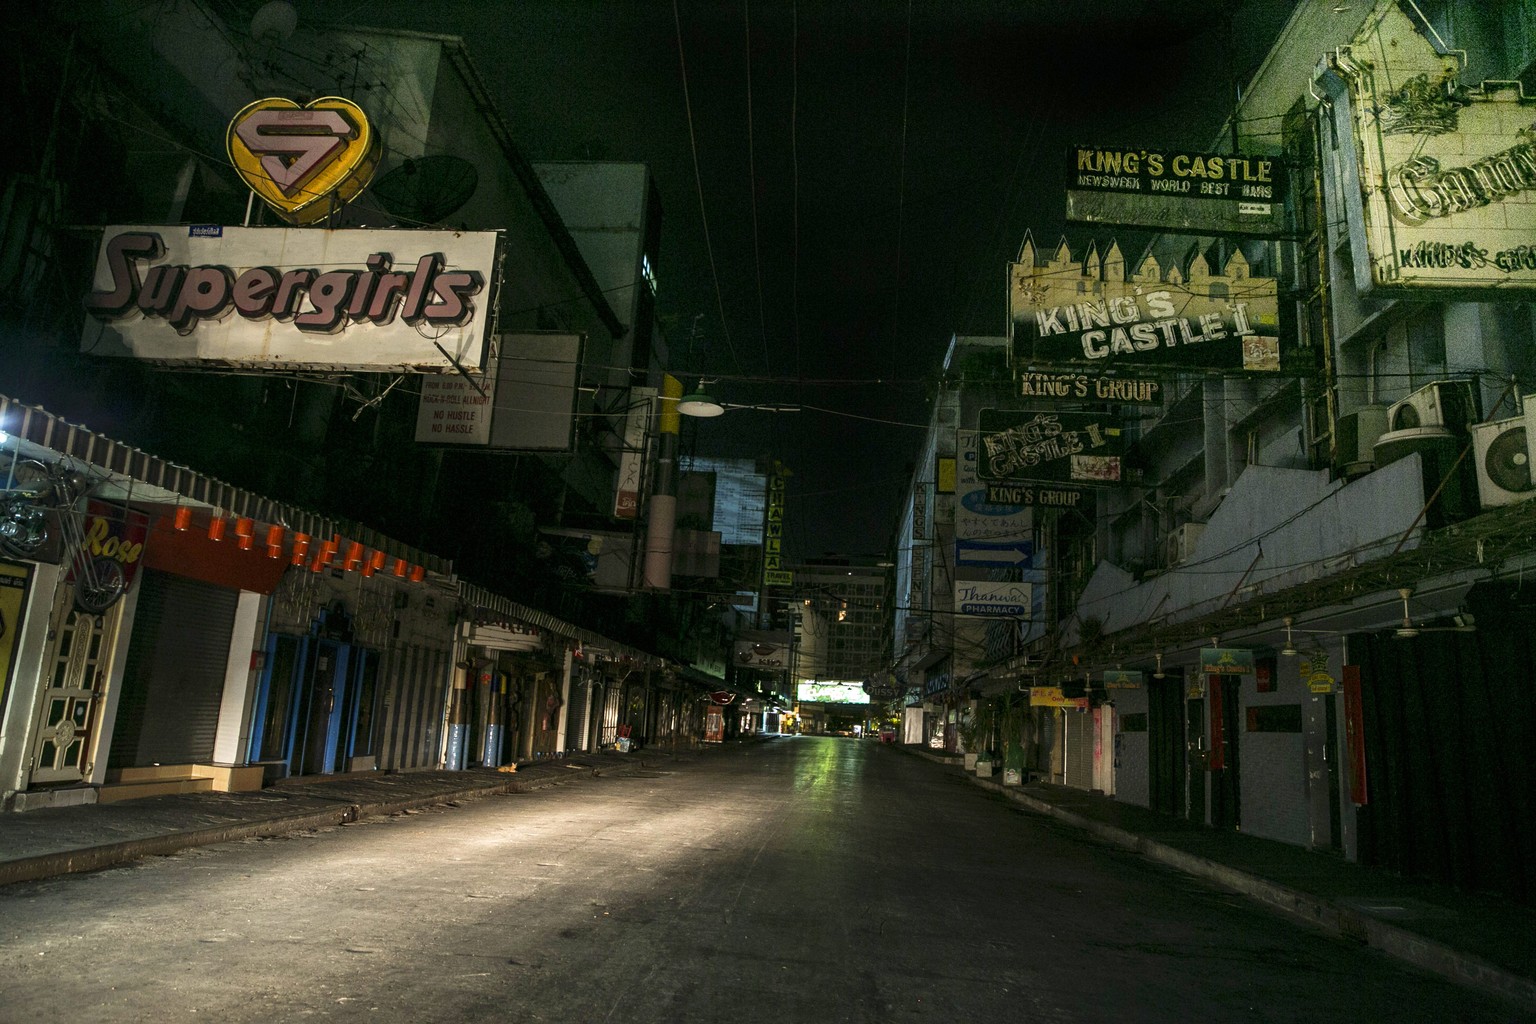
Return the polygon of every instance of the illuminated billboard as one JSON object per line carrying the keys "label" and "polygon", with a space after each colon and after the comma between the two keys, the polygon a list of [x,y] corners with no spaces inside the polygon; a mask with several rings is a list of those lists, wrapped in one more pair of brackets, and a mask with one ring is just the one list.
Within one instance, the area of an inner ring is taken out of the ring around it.
{"label": "illuminated billboard", "polygon": [[868,704],[870,699],[861,681],[817,681],[815,682],[802,682],[798,685],[797,698],[800,703]]}
{"label": "illuminated billboard", "polygon": [[173,364],[196,364],[269,369],[420,373],[482,372],[494,299],[492,294],[499,234],[494,232],[253,228],[194,226],[114,226],[104,229],[86,309],[81,352]]}
{"label": "illuminated billboard", "polygon": [[1032,482],[1085,486],[1114,486],[1122,482],[1122,461],[1125,451],[1125,436],[1118,419],[1099,413],[1051,410],[1046,411],[983,409],[978,416],[980,449],[977,470],[980,480],[992,482]]}
{"label": "illuminated billboard", "polygon": [[1067,221],[1159,229],[1171,232],[1224,235],[1235,234],[1276,237],[1284,233],[1285,170],[1278,157],[1177,152],[1137,147],[1082,146],[1068,148],[1066,173]]}
{"label": "illuminated billboard", "polygon": [[[1033,243],[1026,237],[1017,262],[1011,266],[1010,321],[1013,366],[1024,375],[1048,366],[1071,366],[1105,374],[1129,368],[1135,371],[1184,368],[1277,371],[1281,368],[1276,280],[1253,276],[1241,251],[1233,250],[1219,273],[1213,273],[1206,259],[1197,253],[1187,267],[1163,267],[1150,255],[1130,273],[1116,245],[1101,255],[1091,248],[1083,260],[1074,260],[1065,242],[1042,264],[1037,264]],[[1122,401],[1139,397],[1132,388],[1109,400]]]}
{"label": "illuminated billboard", "polygon": [[778,670],[789,666],[790,651],[787,640],[780,642],[761,636],[755,639],[738,639],[734,645],[734,655],[737,665],[747,668]]}
{"label": "illuminated billboard", "polygon": [[244,107],[231,121],[226,132],[226,149],[230,162],[249,188],[289,223],[304,225],[319,223],[357,195],[369,184],[381,156],[382,142],[361,107],[344,97],[326,96],[303,105],[282,97],[260,99]]}

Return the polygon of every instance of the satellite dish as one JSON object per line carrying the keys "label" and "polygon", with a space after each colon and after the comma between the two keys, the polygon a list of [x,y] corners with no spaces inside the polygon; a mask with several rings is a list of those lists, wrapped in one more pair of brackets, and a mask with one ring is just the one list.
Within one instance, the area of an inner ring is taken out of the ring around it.
{"label": "satellite dish", "polygon": [[271,0],[256,11],[251,21],[250,30],[251,37],[259,43],[274,44],[285,41],[291,37],[296,30],[298,18],[295,8],[286,0]]}
{"label": "satellite dish", "polygon": [[370,190],[389,213],[400,219],[421,224],[434,224],[440,222],[463,206],[472,196],[478,184],[478,174],[473,164],[461,158],[448,155],[433,155],[407,160],[373,183]]}

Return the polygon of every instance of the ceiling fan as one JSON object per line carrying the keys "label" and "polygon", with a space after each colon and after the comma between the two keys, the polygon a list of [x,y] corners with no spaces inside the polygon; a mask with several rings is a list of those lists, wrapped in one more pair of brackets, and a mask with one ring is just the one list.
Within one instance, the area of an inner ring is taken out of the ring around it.
{"label": "ceiling fan", "polygon": [[[1299,656],[1302,652],[1297,645],[1294,633],[1324,635],[1338,635],[1337,631],[1307,628],[1296,626],[1292,617],[1287,616],[1282,619],[1285,630],[1284,646],[1277,652],[1283,656]],[[1320,647],[1322,641],[1312,640],[1310,643],[1315,647]]]}
{"label": "ceiling fan", "polygon": [[1440,626],[1417,625],[1412,621],[1409,608],[1409,599],[1412,593],[1411,588],[1399,588],[1398,592],[1403,604],[1403,618],[1401,623],[1394,631],[1395,638],[1410,639],[1425,633],[1436,632],[1458,632],[1465,633],[1474,632],[1476,627],[1472,615],[1467,612],[1458,612],[1452,616],[1452,625]]}

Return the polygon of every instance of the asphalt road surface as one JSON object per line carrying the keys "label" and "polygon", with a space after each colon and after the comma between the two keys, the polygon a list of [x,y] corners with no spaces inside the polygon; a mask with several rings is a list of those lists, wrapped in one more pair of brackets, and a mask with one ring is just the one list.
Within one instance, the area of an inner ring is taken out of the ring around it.
{"label": "asphalt road surface", "polygon": [[223,844],[98,873],[0,888],[0,1022],[367,1020],[383,1022],[945,1022],[1456,1022],[1517,1020],[1509,1007],[1275,916],[1247,901],[1088,839],[902,752],[855,739],[801,738],[727,748],[667,770],[594,780],[275,839]]}

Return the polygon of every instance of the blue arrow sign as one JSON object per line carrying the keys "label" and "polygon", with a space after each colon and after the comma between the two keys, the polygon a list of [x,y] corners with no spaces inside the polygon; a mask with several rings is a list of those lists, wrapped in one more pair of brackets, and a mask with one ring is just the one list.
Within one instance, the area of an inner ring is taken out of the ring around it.
{"label": "blue arrow sign", "polygon": [[960,539],[955,542],[955,564],[961,566],[976,566],[997,567],[1001,566],[1028,567],[1032,565],[1033,547],[1032,541],[1026,540],[995,542],[976,541]]}

